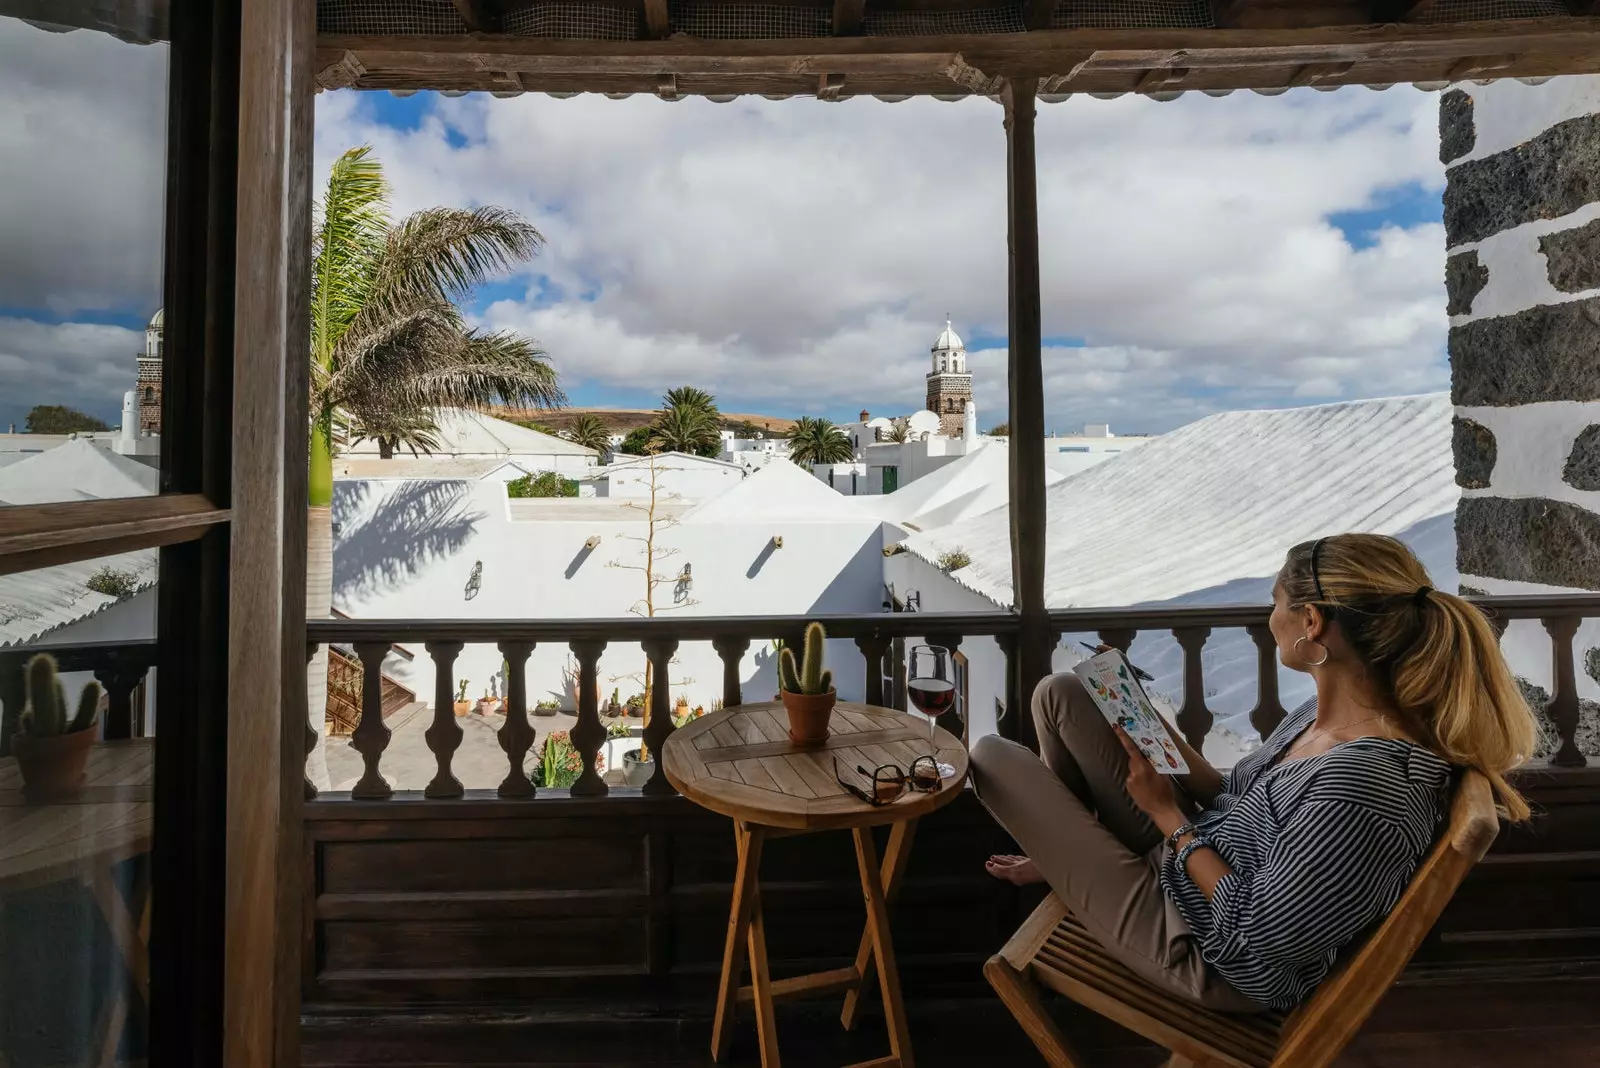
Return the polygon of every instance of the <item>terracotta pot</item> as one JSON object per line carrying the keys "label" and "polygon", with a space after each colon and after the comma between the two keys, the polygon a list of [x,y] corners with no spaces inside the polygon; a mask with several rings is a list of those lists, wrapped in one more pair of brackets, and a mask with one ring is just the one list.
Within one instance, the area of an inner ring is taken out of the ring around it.
{"label": "terracotta pot", "polygon": [[18,735],[13,737],[13,749],[24,783],[25,797],[35,801],[50,801],[72,797],[82,789],[86,775],[86,766],[90,748],[94,742],[96,733],[92,728],[54,737],[34,738]]}
{"label": "terracotta pot", "polygon": [[827,694],[809,695],[781,691],[781,698],[787,713],[789,724],[789,735],[792,742],[798,745],[820,746],[828,737],[831,714],[836,702],[836,691],[830,690]]}
{"label": "terracotta pot", "polygon": [[459,717],[468,715],[473,710],[473,704],[471,701],[455,701],[453,707],[455,715]]}

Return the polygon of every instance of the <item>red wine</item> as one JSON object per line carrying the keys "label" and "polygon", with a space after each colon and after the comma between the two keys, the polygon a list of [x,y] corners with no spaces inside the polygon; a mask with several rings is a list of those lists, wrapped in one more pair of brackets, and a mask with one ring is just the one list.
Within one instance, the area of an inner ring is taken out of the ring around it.
{"label": "red wine", "polygon": [[955,701],[955,692],[953,684],[947,681],[934,679],[913,679],[908,682],[908,693],[911,700],[923,714],[930,716],[939,716],[952,708]]}

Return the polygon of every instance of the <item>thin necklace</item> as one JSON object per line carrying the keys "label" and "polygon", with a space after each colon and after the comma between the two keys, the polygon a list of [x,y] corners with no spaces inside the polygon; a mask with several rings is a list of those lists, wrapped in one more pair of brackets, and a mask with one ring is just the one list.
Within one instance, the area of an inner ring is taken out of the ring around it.
{"label": "thin necklace", "polygon": [[1387,717],[1381,714],[1347,724],[1339,728],[1314,727],[1305,735],[1295,741],[1287,751],[1291,753],[1304,744],[1329,732],[1334,729],[1348,729],[1375,721],[1383,721],[1387,727]]}

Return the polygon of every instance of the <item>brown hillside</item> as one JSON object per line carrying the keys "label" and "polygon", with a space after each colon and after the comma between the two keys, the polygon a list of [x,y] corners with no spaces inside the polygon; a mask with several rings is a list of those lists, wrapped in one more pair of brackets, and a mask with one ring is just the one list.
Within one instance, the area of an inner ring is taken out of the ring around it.
{"label": "brown hillside", "polygon": [[[585,407],[571,407],[553,410],[501,408],[492,409],[491,414],[503,419],[535,421],[563,431],[581,414],[598,415],[613,432],[625,433],[650,424],[659,412],[654,409],[616,409]],[[795,420],[764,415],[722,412],[722,426],[731,428],[735,424],[746,421],[761,429],[777,434],[786,434],[794,424]]]}

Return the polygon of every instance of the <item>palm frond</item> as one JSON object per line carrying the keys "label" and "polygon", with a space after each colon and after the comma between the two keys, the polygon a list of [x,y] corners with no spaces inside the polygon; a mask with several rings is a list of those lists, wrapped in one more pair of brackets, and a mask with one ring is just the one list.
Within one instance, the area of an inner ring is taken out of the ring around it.
{"label": "palm frond", "polygon": [[387,186],[380,163],[371,157],[369,145],[345,151],[333,164],[323,198],[317,205],[312,253],[312,336],[313,364],[327,367],[339,340],[366,305],[388,235]]}
{"label": "palm frond", "polygon": [[568,438],[576,444],[603,454],[610,448],[610,430],[598,416],[590,413],[585,413],[576,417],[568,430]]}
{"label": "palm frond", "polygon": [[454,345],[436,352],[427,366],[417,366],[385,388],[392,405],[420,407],[458,407],[481,411],[496,404],[522,408],[563,407],[566,399],[558,384],[557,372],[547,361],[546,354],[526,338],[503,332],[484,334],[470,332],[459,337]]}
{"label": "palm frond", "polygon": [[659,448],[690,453],[704,452],[720,441],[717,421],[712,413],[702,408],[680,405],[666,408],[651,426],[651,439]]}
{"label": "palm frond", "polygon": [[708,412],[715,417],[719,414],[715,399],[710,393],[696,387],[686,385],[669,390],[663,397],[663,410],[682,407],[695,408]]}
{"label": "palm frond", "polygon": [[824,418],[803,417],[797,421],[788,434],[790,445],[790,459],[798,465],[845,463],[853,459],[854,452],[848,437],[841,428]]}
{"label": "palm frond", "polygon": [[405,448],[414,456],[432,453],[440,448],[439,431],[430,411],[376,409],[350,412],[350,437],[352,444],[365,440],[374,440],[387,449]]}
{"label": "palm frond", "polygon": [[411,214],[390,229],[380,268],[375,284],[374,300],[383,305],[399,294],[422,293],[449,300],[460,299],[484,282],[535,256],[543,242],[541,234],[515,212],[492,205],[473,209],[433,208]]}

